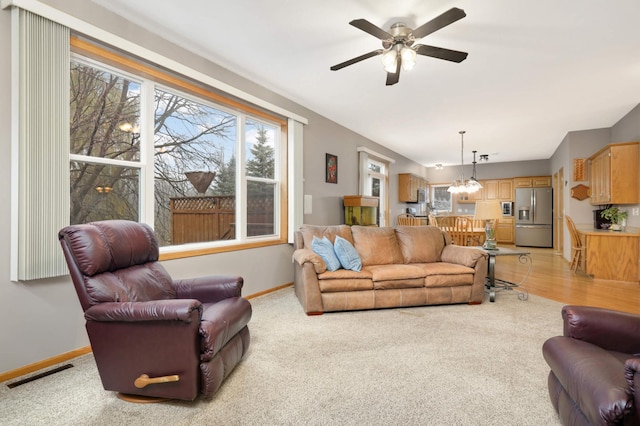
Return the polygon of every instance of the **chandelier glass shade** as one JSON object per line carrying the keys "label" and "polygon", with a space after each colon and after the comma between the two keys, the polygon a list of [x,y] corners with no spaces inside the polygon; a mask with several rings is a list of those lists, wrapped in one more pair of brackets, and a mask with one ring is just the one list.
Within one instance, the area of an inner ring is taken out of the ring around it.
{"label": "chandelier glass shade", "polygon": [[449,192],[453,194],[466,193],[474,193],[478,191],[483,188],[479,181],[475,177],[475,155],[476,151],[473,151],[474,155],[474,163],[473,176],[467,181],[465,181],[464,176],[464,135],[465,131],[460,131],[461,137],[461,171],[460,180],[455,180],[447,190]]}

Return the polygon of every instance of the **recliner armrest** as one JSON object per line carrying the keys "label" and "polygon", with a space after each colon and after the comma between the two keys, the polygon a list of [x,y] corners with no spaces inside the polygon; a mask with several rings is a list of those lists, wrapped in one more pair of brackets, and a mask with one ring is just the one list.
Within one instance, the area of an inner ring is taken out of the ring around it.
{"label": "recliner armrest", "polygon": [[562,310],[564,336],[589,342],[604,349],[634,354],[640,353],[640,316],[628,313],[593,307],[566,305]]}
{"label": "recliner armrest", "polygon": [[168,300],[159,300],[140,302],[110,302],[98,304],[91,307],[85,311],[85,318],[88,321],[107,322],[131,322],[154,321],[178,321],[188,323],[200,319],[202,312],[202,304],[200,301],[191,299],[170,299]]}
{"label": "recliner armrest", "polygon": [[218,275],[214,276],[207,276],[188,279],[174,280],[173,285],[177,294],[177,298],[190,299],[196,299],[203,303],[214,303],[232,297],[241,297],[241,292],[243,285],[243,277],[237,276],[227,276]]}

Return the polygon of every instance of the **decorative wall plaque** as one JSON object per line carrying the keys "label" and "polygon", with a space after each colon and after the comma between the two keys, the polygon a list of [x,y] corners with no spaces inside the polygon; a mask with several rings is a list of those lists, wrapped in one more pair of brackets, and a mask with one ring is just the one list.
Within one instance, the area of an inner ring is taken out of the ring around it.
{"label": "decorative wall plaque", "polygon": [[573,181],[583,181],[587,180],[587,175],[586,170],[587,160],[584,158],[574,158],[573,161]]}
{"label": "decorative wall plaque", "polygon": [[590,189],[589,187],[582,184],[579,184],[571,188],[571,197],[573,198],[581,201],[590,197]]}

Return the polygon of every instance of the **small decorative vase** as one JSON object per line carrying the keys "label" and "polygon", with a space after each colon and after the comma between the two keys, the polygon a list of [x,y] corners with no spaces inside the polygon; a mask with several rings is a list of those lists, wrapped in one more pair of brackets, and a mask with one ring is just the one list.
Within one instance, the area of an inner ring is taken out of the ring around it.
{"label": "small decorative vase", "polygon": [[622,228],[620,224],[611,224],[610,229],[614,231],[620,231]]}

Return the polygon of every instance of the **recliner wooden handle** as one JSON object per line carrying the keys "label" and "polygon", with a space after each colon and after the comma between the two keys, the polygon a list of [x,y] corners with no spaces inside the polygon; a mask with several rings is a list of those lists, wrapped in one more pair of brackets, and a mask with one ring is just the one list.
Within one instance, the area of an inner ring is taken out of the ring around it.
{"label": "recliner wooden handle", "polygon": [[145,387],[151,384],[163,383],[174,382],[179,381],[179,375],[174,375],[157,377],[151,378],[146,374],[142,374],[141,376],[137,378],[134,382],[135,387],[140,389]]}

